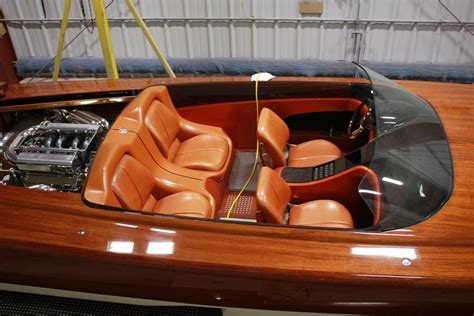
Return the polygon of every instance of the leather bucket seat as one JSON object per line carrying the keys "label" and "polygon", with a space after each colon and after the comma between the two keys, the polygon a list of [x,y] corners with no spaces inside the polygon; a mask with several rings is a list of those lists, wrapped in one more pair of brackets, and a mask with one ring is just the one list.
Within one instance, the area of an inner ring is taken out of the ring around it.
{"label": "leather bucket seat", "polygon": [[[268,155],[270,161],[270,165],[273,169],[287,165],[289,167],[306,167],[319,165],[336,159],[342,156],[340,149],[335,145],[328,141],[320,139],[308,141],[298,145],[290,146],[287,159],[285,151],[289,137],[289,129],[284,121],[274,112],[267,108],[263,108],[260,114],[258,124],[258,131],[257,133],[259,141],[263,146],[264,154]],[[269,164],[265,161],[268,159],[264,159],[265,164]]]}
{"label": "leather bucket seat", "polygon": [[145,167],[137,160],[131,156],[126,154],[122,158],[117,166],[112,178],[111,188],[120,202],[121,206],[130,209],[166,214],[191,217],[208,218],[211,214],[211,206],[208,200],[202,194],[191,191],[184,191],[168,195],[163,197],[156,182]]}
{"label": "leather bucket seat", "polygon": [[89,173],[83,196],[86,201],[94,204],[173,215],[209,218],[213,218],[216,205],[215,200],[205,186],[205,180],[192,178],[172,173],[163,168],[155,162],[138,135],[132,132],[122,132],[115,130],[110,130],[102,143]]}
{"label": "leather bucket seat", "polygon": [[332,200],[317,200],[308,202],[294,206],[290,209],[288,221],[284,217],[291,198],[292,194],[291,190],[287,183],[273,170],[267,167],[263,167],[258,178],[256,192],[256,198],[258,210],[262,212],[264,221],[268,223],[283,224],[307,226],[338,228],[342,228],[349,229],[354,228],[353,220],[349,211],[341,204]]}
{"label": "leather bucket seat", "polygon": [[191,122],[180,116],[173,104],[166,87],[162,86],[154,86],[143,90],[122,112],[112,127],[114,130],[126,129],[138,134],[154,159],[164,168],[173,173],[184,175],[194,178],[203,178],[213,177],[219,181],[223,179],[228,169],[232,152],[232,141],[221,128]]}

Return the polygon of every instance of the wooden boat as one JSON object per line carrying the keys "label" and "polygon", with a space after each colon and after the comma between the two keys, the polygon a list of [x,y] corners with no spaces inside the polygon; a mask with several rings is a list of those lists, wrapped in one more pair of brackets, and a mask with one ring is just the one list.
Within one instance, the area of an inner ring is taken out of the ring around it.
{"label": "wooden boat", "polygon": [[[258,84],[260,115],[258,123],[255,117],[255,83],[241,77],[158,79],[138,79],[45,83],[11,86],[1,101],[3,170],[3,184],[0,191],[0,280],[3,290],[18,285],[203,305],[290,311],[375,312],[420,308],[462,310],[474,309],[474,218],[472,213],[474,148],[468,130],[474,115],[472,85],[399,81],[409,92],[368,69],[359,69],[361,76],[330,78],[278,78]],[[251,168],[258,138],[262,150],[259,160],[263,166],[229,215],[229,209]]]}

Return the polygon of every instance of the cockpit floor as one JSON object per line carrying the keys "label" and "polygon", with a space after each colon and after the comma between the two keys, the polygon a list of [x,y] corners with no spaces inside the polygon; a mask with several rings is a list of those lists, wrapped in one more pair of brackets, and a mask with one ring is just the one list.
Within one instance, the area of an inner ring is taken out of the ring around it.
{"label": "cockpit floor", "polygon": [[[248,151],[238,150],[235,152],[235,156],[227,188],[231,192],[239,192],[244,185],[251,173],[253,167],[255,156],[255,151]],[[260,160],[257,166],[257,168],[249,184],[244,192],[255,192],[256,188],[256,184],[261,167]]]}
{"label": "cockpit floor", "polygon": [[[256,209],[257,211],[256,201],[254,195],[250,193],[243,193],[240,198],[233,210],[230,216],[232,218],[246,219],[250,219],[254,220],[256,217]],[[216,218],[218,219],[226,217],[227,213],[238,194],[238,192],[228,192],[224,197],[221,205],[222,205],[221,209],[216,212]]]}

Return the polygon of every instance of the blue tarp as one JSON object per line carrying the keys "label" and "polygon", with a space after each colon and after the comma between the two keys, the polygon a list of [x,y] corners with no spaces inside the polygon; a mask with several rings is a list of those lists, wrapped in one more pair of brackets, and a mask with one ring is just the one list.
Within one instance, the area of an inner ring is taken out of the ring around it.
{"label": "blue tarp", "polygon": [[[312,60],[281,60],[259,59],[229,58],[215,58],[213,59],[169,59],[169,63],[177,76],[208,76],[221,75],[236,76],[243,75],[248,76],[257,72],[266,71],[278,76],[352,76],[353,67],[347,62]],[[474,82],[474,62],[460,65],[450,64],[437,64],[415,63],[410,64],[362,62],[362,64],[369,67],[387,77],[393,79],[406,79],[470,83]],[[91,58],[66,58],[62,60],[60,77],[105,77],[105,68],[102,58],[89,57]],[[132,58],[118,58],[117,62],[118,70],[122,77],[166,76],[165,71],[157,59]],[[49,62],[50,58],[32,57],[34,58],[21,58],[16,62],[17,74],[23,77],[28,77],[39,71]],[[52,76],[53,62],[43,70],[39,76]]]}

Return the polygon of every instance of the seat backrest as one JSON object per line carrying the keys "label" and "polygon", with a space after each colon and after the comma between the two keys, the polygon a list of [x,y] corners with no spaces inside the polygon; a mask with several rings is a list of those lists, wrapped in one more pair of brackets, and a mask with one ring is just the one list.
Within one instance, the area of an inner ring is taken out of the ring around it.
{"label": "seat backrest", "polygon": [[[145,194],[149,195],[154,188],[154,178],[152,175],[155,168],[155,163],[137,135],[131,132],[121,133],[116,130],[110,130],[101,145],[90,170],[84,192],[84,197],[86,201],[97,204],[118,207],[125,207],[135,209],[142,209],[143,205],[138,205],[135,200],[138,197],[126,197],[131,192],[140,190],[139,194]],[[131,187],[134,183],[139,184],[138,189]],[[128,181],[127,177],[133,178]]]}
{"label": "seat backrest", "polygon": [[258,210],[262,211],[265,222],[279,224],[285,224],[285,220],[284,215],[292,194],[289,186],[275,171],[268,167],[263,167],[260,172],[256,188],[256,198]]}
{"label": "seat backrest", "polygon": [[212,207],[211,218],[216,207],[215,198],[206,190],[205,181],[184,176],[170,172],[157,164],[137,134],[129,131],[109,130],[99,149],[89,172],[83,195],[84,200],[93,204],[147,211],[152,211],[156,201],[174,193],[186,191],[196,191],[208,199]]}
{"label": "seat backrest", "polygon": [[[180,130],[180,117],[173,104],[165,86],[153,86],[143,90],[138,96],[127,105],[112,126],[112,130],[126,129],[133,132],[141,134],[146,127],[146,132],[151,135],[150,140],[153,140],[162,156],[166,159],[173,156],[180,142],[177,137]],[[151,147],[151,144],[146,145]]]}
{"label": "seat backrest", "polygon": [[179,140],[177,139],[177,135],[180,129],[180,124],[178,114],[172,111],[162,103],[157,100],[153,101],[145,115],[145,124],[159,148],[161,152],[166,158],[173,157],[179,144]]}
{"label": "seat backrest", "polygon": [[156,201],[152,195],[152,192],[154,188],[154,180],[149,171],[145,167],[145,166],[133,157],[127,154],[125,154],[120,160],[112,177],[111,188],[120,202],[121,206],[129,209],[140,210],[147,208],[148,204]]}
{"label": "seat backrest", "polygon": [[274,112],[267,108],[263,108],[259,117],[257,135],[260,143],[263,144],[265,154],[268,154],[271,161],[271,167],[274,168],[285,166],[285,159],[284,150],[289,138],[289,130],[285,122]]}

